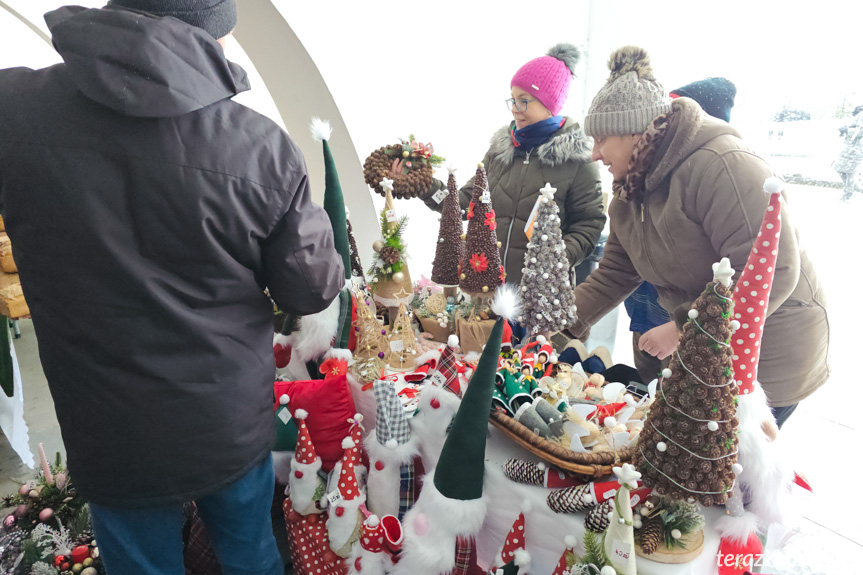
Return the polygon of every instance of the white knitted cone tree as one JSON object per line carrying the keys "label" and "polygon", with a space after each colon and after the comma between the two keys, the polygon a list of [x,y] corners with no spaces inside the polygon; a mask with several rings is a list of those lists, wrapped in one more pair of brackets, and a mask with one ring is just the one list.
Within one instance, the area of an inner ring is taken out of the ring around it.
{"label": "white knitted cone tree", "polygon": [[606,557],[609,563],[614,569],[618,575],[636,575],[636,557],[634,545],[633,516],[630,499],[630,489],[635,489],[641,475],[631,464],[625,463],[620,467],[614,467],[613,470],[621,486],[614,498],[614,504],[610,523],[603,537],[603,545]]}
{"label": "white knitted cone tree", "polygon": [[521,295],[523,303],[523,312],[518,321],[532,334],[557,332],[573,324],[576,319],[576,308],[570,278],[566,251],[560,227],[559,209],[553,198],[556,190],[548,183],[540,191],[540,201],[534,221],[533,231],[527,247],[521,283]]}

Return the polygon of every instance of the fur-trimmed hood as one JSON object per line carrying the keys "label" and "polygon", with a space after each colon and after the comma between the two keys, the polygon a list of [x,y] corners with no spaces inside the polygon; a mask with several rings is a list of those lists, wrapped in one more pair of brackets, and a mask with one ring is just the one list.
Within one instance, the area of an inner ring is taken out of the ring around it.
{"label": "fur-trimmed hood", "polygon": [[[591,162],[593,140],[585,135],[580,125],[571,118],[567,117],[564,126],[548,141],[537,148],[534,154],[542,163],[551,167],[568,161]],[[491,138],[489,152],[491,156],[508,164],[513,162],[516,149],[512,142],[510,133],[515,123],[511,123],[499,129]]]}

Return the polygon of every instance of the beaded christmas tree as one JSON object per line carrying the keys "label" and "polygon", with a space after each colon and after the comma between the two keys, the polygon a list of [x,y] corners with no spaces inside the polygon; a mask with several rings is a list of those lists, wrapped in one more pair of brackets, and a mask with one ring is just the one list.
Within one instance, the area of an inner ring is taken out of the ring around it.
{"label": "beaded christmas tree", "polygon": [[532,233],[525,255],[523,274],[521,282],[521,295],[523,303],[523,314],[519,318],[519,322],[532,334],[542,333],[546,335],[566,328],[576,321],[576,310],[571,282],[569,278],[567,257],[560,227],[559,209],[554,199],[555,189],[548,183],[540,191],[540,198]]}
{"label": "beaded christmas tree", "polygon": [[356,294],[357,312],[357,317],[354,327],[357,334],[357,342],[354,356],[358,359],[370,359],[376,357],[383,360],[390,349],[386,335],[387,332],[375,317],[375,307],[361,292]]}
{"label": "beaded christmas tree", "polygon": [[734,319],[730,287],[732,270],[726,258],[714,265],[714,281],[709,283],[690,311],[678,349],[674,354],[669,367],[663,371],[655,402],[651,408],[640,436],[634,462],[643,476],[643,482],[659,494],[682,500],[697,500],[706,507],[725,502],[734,486],[737,455],[736,385],[732,368],[731,334],[738,323]]}
{"label": "beaded christmas tree", "polygon": [[462,259],[460,275],[460,286],[463,291],[476,295],[488,294],[490,298],[498,286],[504,283],[505,273],[500,258],[499,243],[497,243],[495,213],[492,207],[484,165],[480,163],[477,170],[472,198],[467,211],[468,226],[466,236],[465,252]]}
{"label": "beaded christmas tree", "polygon": [[415,365],[415,359],[418,353],[418,347],[415,334],[405,304],[403,303],[399,305],[398,312],[389,337],[389,351],[386,362],[393,368],[402,369],[409,368]]}
{"label": "beaded christmas tree", "polygon": [[435,257],[433,262],[432,279],[435,283],[446,286],[454,286],[459,284],[459,265],[463,258],[464,252],[464,246],[461,238],[462,234],[462,223],[459,202],[459,193],[453,172],[450,170],[447,186],[448,194],[444,199]]}

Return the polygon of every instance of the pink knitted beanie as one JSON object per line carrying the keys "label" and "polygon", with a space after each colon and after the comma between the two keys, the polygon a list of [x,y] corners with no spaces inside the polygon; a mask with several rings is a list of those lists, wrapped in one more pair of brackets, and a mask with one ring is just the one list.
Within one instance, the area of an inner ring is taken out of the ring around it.
{"label": "pink knitted beanie", "polygon": [[520,68],[512,78],[511,87],[519,87],[536,98],[554,115],[559,114],[567,98],[575,68],[580,59],[580,52],[577,47],[566,43],[560,43],[551,48],[546,55],[532,60]]}

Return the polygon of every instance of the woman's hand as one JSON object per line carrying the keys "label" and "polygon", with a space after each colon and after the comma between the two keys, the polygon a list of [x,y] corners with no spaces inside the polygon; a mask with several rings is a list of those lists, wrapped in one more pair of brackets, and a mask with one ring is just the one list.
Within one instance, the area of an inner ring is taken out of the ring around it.
{"label": "woman's hand", "polygon": [[397,175],[398,176],[403,175],[403,161],[401,158],[393,160],[391,167],[390,176],[391,179],[395,179]]}
{"label": "woman's hand", "polygon": [[680,334],[674,321],[671,321],[651,329],[642,335],[638,344],[640,349],[662,360],[672,354],[678,347]]}

